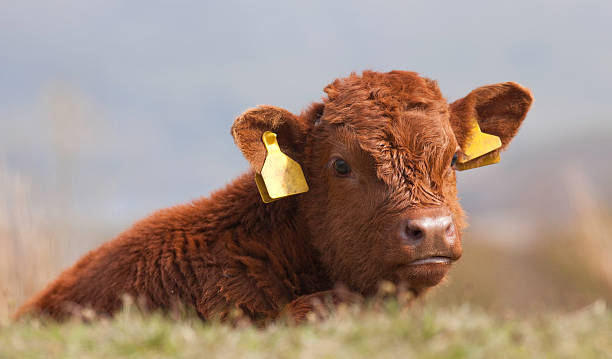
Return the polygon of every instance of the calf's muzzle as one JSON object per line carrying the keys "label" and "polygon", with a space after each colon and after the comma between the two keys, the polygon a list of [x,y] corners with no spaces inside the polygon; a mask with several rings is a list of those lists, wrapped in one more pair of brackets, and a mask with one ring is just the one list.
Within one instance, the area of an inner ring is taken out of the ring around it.
{"label": "calf's muzzle", "polygon": [[414,211],[404,217],[400,221],[399,236],[402,246],[409,248],[415,259],[411,264],[415,265],[424,264],[449,263],[458,259],[461,255],[461,245],[453,219],[448,210],[444,208],[433,208]]}

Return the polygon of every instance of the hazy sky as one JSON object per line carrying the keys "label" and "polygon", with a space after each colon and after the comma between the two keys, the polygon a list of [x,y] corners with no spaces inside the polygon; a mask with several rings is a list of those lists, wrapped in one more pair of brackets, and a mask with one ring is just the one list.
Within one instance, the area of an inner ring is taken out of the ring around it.
{"label": "hazy sky", "polygon": [[58,1],[0,0],[0,161],[8,168],[32,178],[41,193],[69,191],[76,207],[84,212],[95,211],[104,217],[132,220],[158,208],[204,195],[247,168],[228,131],[233,120],[241,111],[258,104],[273,104],[297,112],[322,96],[322,88],[335,78],[366,69],[385,71],[393,69],[412,70],[437,80],[448,100],[460,98],[479,85],[514,80],[532,89],[536,100],[525,124],[507,156],[518,156],[544,144],[594,133],[612,133],[612,1],[412,1],[302,1],[298,2],[234,1]]}

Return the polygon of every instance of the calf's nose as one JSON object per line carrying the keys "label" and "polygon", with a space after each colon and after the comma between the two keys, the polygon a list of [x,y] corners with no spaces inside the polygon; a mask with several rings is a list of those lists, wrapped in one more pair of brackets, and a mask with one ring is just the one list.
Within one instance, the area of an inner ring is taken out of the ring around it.
{"label": "calf's nose", "polygon": [[441,255],[451,257],[451,253],[457,239],[457,235],[451,215],[439,215],[437,216],[427,215],[421,217],[404,219],[400,228],[400,237],[404,245],[410,246],[420,251],[433,255]]}

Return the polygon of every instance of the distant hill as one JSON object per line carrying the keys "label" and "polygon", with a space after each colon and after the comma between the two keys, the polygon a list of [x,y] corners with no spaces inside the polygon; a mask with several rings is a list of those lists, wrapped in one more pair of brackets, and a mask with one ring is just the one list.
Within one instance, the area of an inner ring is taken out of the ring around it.
{"label": "distant hill", "polygon": [[586,201],[608,207],[612,205],[612,134],[594,134],[587,136],[578,136],[574,138],[531,148],[527,150],[513,147],[502,154],[502,160],[499,164],[459,173],[458,178],[459,193],[464,207],[475,223],[482,219],[490,219],[510,216],[514,220],[554,224],[560,221],[565,221],[574,214],[579,201]]}

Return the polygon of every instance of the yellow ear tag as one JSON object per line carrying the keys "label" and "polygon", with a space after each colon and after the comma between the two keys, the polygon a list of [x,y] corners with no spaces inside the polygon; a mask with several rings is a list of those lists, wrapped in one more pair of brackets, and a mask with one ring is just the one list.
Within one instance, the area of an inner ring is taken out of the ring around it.
{"label": "yellow ear tag", "polygon": [[281,151],[277,141],[277,134],[267,131],[263,134],[262,139],[267,151],[267,155],[260,174],[255,174],[255,180],[262,199],[265,204],[281,198],[301,193],[307,192],[309,188],[300,165]]}
{"label": "yellow ear tag", "polygon": [[460,163],[459,161],[455,164],[455,168],[460,171],[467,170],[475,168],[489,165],[497,163],[500,161],[500,156],[499,151],[493,151],[486,154],[466,162]]}
{"label": "yellow ear tag", "polygon": [[[472,126],[467,136],[466,143],[462,146],[462,150],[465,155],[458,159],[458,164],[463,164],[490,153],[502,146],[501,139],[497,136],[481,132],[480,128],[476,119],[472,119]],[[496,162],[486,163],[491,164]],[[494,158],[490,158],[489,161],[493,159]]]}

